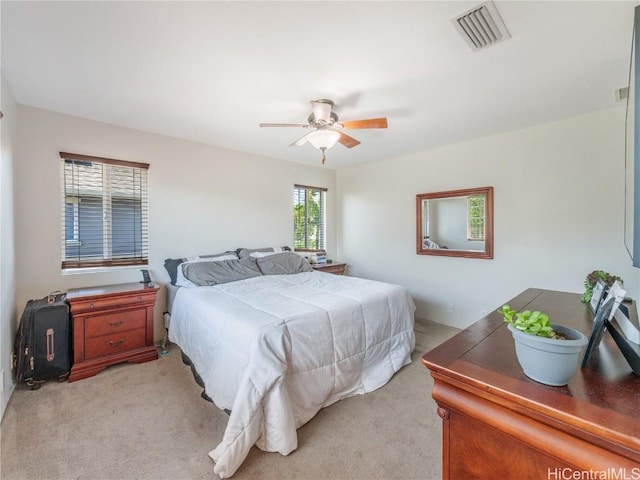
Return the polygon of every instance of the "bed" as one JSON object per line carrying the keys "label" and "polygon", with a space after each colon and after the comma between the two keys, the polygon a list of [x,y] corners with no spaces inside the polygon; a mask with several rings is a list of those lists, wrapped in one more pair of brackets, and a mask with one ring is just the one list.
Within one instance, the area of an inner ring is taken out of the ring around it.
{"label": "bed", "polygon": [[184,261],[176,267],[186,281],[171,279],[184,286],[171,287],[169,337],[190,360],[201,378],[207,396],[221,409],[231,411],[222,442],[208,454],[215,461],[214,472],[223,478],[233,475],[254,445],[263,450],[287,455],[297,448],[297,429],[310,420],[320,409],[350,396],[368,393],[386,384],[395,373],[410,362],[415,340],[413,327],[415,306],[407,290],[403,287],[381,282],[314,271],[305,259],[292,252],[253,252],[219,260],[221,255]]}

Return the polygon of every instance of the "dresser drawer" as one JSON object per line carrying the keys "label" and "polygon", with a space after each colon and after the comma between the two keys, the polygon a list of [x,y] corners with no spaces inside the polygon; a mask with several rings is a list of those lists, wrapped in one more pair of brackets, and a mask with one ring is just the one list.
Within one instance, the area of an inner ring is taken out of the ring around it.
{"label": "dresser drawer", "polygon": [[143,346],[145,345],[145,328],[126,331],[123,332],[86,339],[85,344],[85,359],[95,358],[120,352]]}
{"label": "dresser drawer", "polygon": [[144,328],[146,320],[146,311],[142,309],[123,311],[115,313],[89,317],[85,319],[85,338],[91,338],[140,328]]}
{"label": "dresser drawer", "polygon": [[83,300],[77,300],[71,304],[71,311],[76,314],[81,313],[87,313],[104,309],[117,308],[125,306],[142,304],[144,302],[149,302],[153,303],[155,300],[155,292],[150,294],[145,292],[146,293],[109,297],[100,297]]}

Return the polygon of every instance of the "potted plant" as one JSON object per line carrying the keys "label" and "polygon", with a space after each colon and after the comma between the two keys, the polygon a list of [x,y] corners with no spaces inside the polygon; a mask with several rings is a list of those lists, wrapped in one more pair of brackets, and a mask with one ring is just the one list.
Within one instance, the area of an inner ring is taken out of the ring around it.
{"label": "potted plant", "polygon": [[576,370],[581,351],[588,341],[587,337],[580,331],[564,326],[551,323],[548,315],[539,311],[532,311],[528,310],[521,312],[511,309],[509,305],[505,305],[497,312],[502,314],[514,339],[517,358],[526,376],[540,383],[553,386],[562,386],[567,384]]}
{"label": "potted plant", "polygon": [[585,290],[581,298],[583,303],[589,303],[591,299],[593,294],[593,290],[598,280],[602,280],[607,287],[611,287],[617,279],[621,284],[623,281],[620,277],[601,270],[595,270],[588,274],[585,279],[584,284]]}

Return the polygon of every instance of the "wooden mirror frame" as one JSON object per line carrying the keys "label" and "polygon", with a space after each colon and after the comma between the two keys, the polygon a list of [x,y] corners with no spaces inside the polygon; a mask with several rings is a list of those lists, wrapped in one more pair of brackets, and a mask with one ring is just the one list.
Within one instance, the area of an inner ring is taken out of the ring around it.
{"label": "wooden mirror frame", "polygon": [[[493,187],[483,187],[481,188],[476,188],[446,191],[430,193],[416,194],[416,253],[420,255],[430,255],[472,258],[493,259]],[[423,200],[459,197],[464,197],[479,194],[484,194],[486,198],[485,211],[485,246],[484,251],[480,250],[462,250],[441,248],[429,249],[423,248],[423,240],[422,236],[423,226],[423,215],[422,208]]]}

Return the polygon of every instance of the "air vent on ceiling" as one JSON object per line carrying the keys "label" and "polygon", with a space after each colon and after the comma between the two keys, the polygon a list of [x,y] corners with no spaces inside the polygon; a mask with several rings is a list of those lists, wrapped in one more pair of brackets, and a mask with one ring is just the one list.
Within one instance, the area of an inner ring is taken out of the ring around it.
{"label": "air vent on ceiling", "polygon": [[487,1],[475,7],[452,20],[453,24],[469,45],[475,51],[496,44],[511,37],[495,6],[492,1]]}

